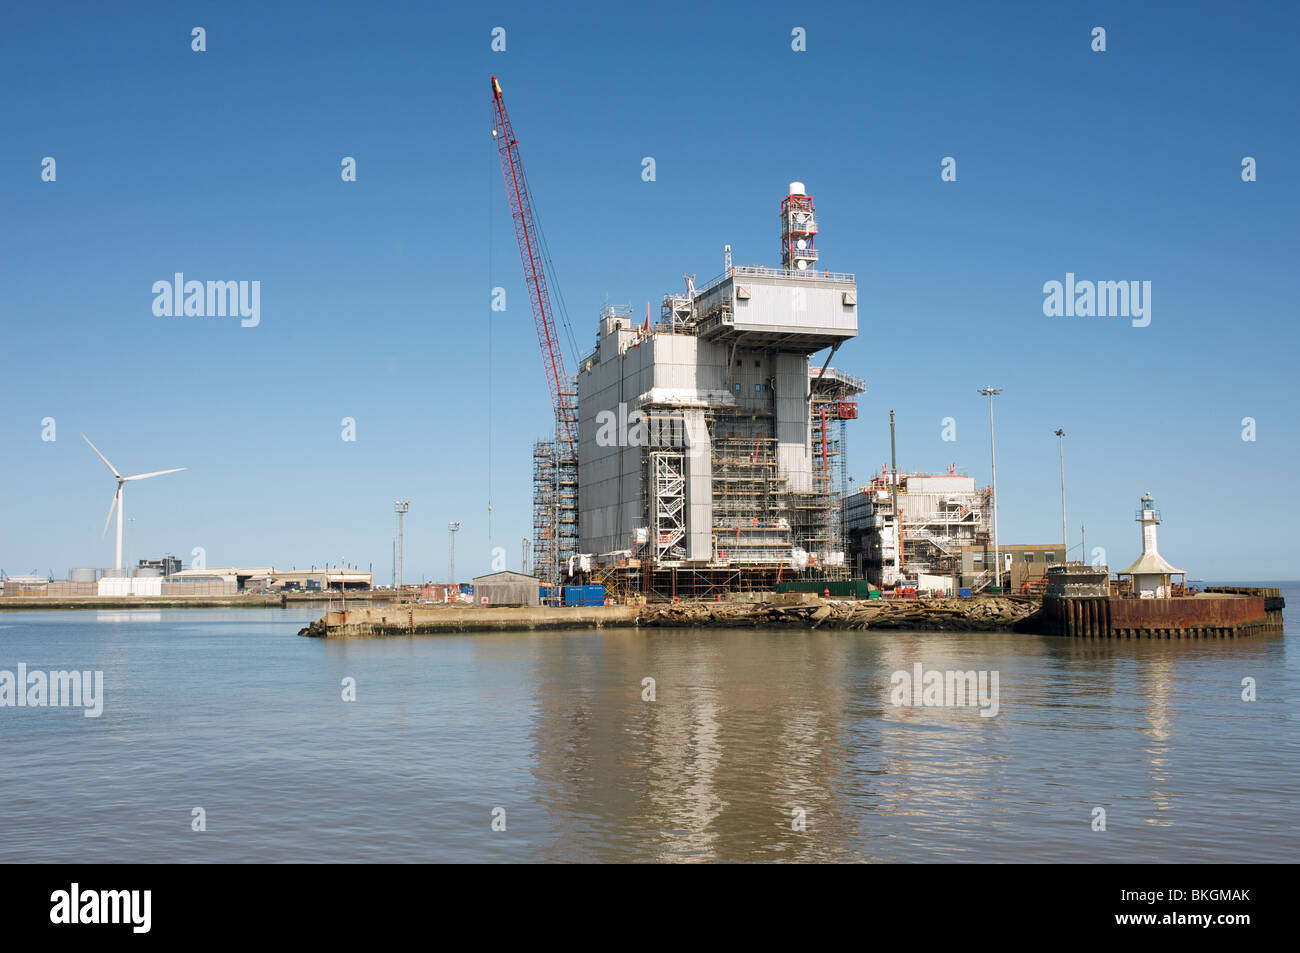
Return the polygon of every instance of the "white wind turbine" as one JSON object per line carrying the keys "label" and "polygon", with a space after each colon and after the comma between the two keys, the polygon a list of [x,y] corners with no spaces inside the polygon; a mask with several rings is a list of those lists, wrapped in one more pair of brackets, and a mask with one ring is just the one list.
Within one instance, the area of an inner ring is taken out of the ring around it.
{"label": "white wind turbine", "polygon": [[181,471],[188,468],[177,468],[123,477],[85,435],[83,432],[82,437],[113,474],[117,482],[117,487],[103,531],[101,535],[105,535],[116,509],[117,515],[116,542],[116,561],[115,568],[122,569],[123,520],[123,487],[125,482],[134,481]]}

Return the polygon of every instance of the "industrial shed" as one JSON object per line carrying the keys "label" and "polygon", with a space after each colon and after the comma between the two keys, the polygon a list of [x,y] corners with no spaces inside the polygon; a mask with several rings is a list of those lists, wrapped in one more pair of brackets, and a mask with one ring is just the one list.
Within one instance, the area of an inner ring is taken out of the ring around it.
{"label": "industrial shed", "polygon": [[474,600],[476,604],[494,606],[539,606],[540,582],[537,577],[507,570],[473,578]]}

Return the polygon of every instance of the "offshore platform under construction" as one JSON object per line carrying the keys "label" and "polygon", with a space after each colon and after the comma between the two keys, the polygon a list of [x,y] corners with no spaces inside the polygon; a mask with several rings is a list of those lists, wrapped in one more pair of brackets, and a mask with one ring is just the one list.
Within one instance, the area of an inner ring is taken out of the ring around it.
{"label": "offshore platform under construction", "polygon": [[[636,320],[630,308],[603,308],[594,351],[581,358],[573,378],[566,371],[551,308],[544,257],[513,130],[495,76],[492,81],[497,141],[555,413],[555,437],[534,443],[533,564],[542,582],[597,581],[616,594],[703,598],[719,592],[772,588],[779,580],[848,578],[841,504],[847,490],[845,421],[855,418],[864,382],[829,366],[838,347],[858,334],[857,286],[853,275],[819,270],[814,203],[801,182],[792,182],[780,206],[781,268],[733,264],[727,245],[723,273],[698,290],[687,274],[684,293],[665,294],[657,323]],[[810,356],[830,348],[819,367]]]}

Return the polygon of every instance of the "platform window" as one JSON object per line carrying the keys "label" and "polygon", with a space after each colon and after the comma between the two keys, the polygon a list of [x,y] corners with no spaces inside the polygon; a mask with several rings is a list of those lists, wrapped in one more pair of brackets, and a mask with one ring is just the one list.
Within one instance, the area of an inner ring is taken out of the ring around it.
{"label": "platform window", "polygon": [[1024,558],[1024,562],[1029,563],[1034,562],[1035,557],[1033,552],[1026,552],[1023,554]]}
{"label": "platform window", "polygon": [[1048,562],[1052,562],[1056,561],[1056,552],[1047,552],[1045,555],[1045,560]]}

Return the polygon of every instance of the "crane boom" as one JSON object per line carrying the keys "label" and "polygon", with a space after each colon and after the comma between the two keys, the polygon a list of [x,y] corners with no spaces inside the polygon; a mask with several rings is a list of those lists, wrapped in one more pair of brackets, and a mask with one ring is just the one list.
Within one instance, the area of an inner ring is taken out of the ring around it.
{"label": "crane boom", "polygon": [[492,76],[495,122],[494,131],[509,199],[540,347],[556,418],[557,439],[564,441],[571,457],[577,458],[577,413],[572,394],[567,390],[568,378],[552,312],[538,230],[525,178],[519,150],[497,78]]}

